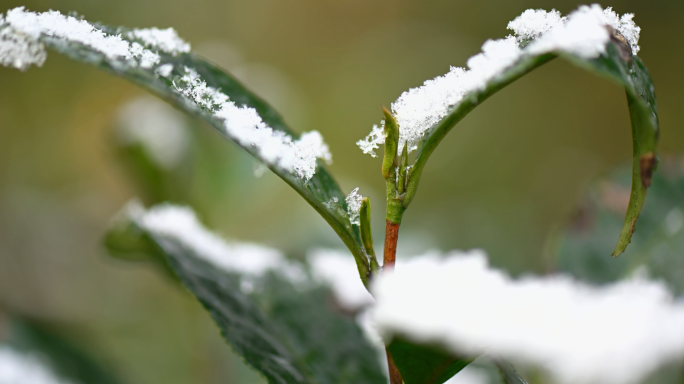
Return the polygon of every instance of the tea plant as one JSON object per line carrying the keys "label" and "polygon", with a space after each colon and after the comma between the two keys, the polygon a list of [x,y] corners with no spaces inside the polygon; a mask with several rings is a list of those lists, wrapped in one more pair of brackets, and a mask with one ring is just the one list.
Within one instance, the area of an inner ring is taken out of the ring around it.
{"label": "tea plant", "polygon": [[[332,227],[352,255],[318,251],[304,264],[287,259],[280,251],[261,246],[227,241],[206,229],[190,208],[163,204],[146,209],[137,202],[127,205],[104,240],[113,257],[152,261],[192,292],[212,316],[228,344],[271,383],[379,383],[387,380],[376,358],[378,349],[384,350],[391,384],[440,384],[446,382],[476,359],[489,359],[507,383],[525,383],[508,361],[542,369],[534,379],[565,383],[639,383],[665,362],[679,361],[684,355],[684,308],[662,283],[633,278],[597,288],[564,275],[515,279],[487,266],[486,255],[476,250],[416,258],[395,267],[398,236],[403,214],[416,196],[425,164],[449,131],[473,109],[502,88],[555,58],[562,58],[625,89],[632,126],[633,154],[629,201],[612,256],[618,257],[630,242],[658,161],[655,153],[659,127],[654,89],[648,72],[637,54],[640,31],[631,14],[620,15],[592,4],[563,17],[558,11],[528,10],[507,25],[514,35],[485,42],[481,52],[468,60],[468,69],[452,67],[448,73],[403,93],[390,109],[383,109],[384,119],[357,145],[372,157],[383,144],[380,172],[386,183],[386,228],[382,265],[377,258],[370,226],[370,200],[355,189],[347,196],[324,167],[333,158],[319,131],[294,134],[275,111],[220,68],[191,52],[190,45],[179,38],[174,30],[113,28],[56,12],[34,13],[18,7],[0,18],[0,63],[23,70],[46,61],[46,47],[135,83],[187,113],[201,119],[256,158],[299,193]],[[158,140],[172,131],[148,134],[141,128],[130,131],[148,151],[147,165],[165,178],[165,161]],[[330,285],[342,310],[328,305]],[[357,281],[345,273],[351,262],[358,273]],[[584,279],[587,275],[573,267],[562,269]],[[594,258],[602,258],[608,251],[602,248]],[[568,265],[562,251],[559,265]],[[357,313],[358,325],[348,312]]]}

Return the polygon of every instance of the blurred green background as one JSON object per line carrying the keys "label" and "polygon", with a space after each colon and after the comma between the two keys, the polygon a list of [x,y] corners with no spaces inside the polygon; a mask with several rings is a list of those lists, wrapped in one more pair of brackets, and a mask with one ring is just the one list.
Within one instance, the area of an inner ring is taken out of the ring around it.
{"label": "blurred green background", "polygon": [[[120,106],[143,92],[125,81],[51,53],[45,65],[23,73],[0,66],[0,304],[4,310],[61,324],[64,333],[111,365],[126,383],[253,383],[261,380],[234,357],[198,303],[152,268],[107,258],[100,241],[109,221],[125,202],[142,194],[114,146],[114,122]],[[361,194],[372,197],[375,239],[382,242],[384,181],[380,174],[380,161],[362,153],[355,144],[381,119],[381,105],[388,106],[405,90],[448,71],[449,66],[463,66],[487,38],[505,37],[507,23],[528,8],[557,9],[566,14],[581,4],[570,1],[487,1],[257,0],[228,1],[129,0],[107,1],[89,0],[17,1],[0,0],[0,11],[23,5],[34,11],[75,11],[92,21],[135,27],[174,27],[197,52],[223,66],[278,109],[295,131],[320,130],[333,152],[332,172],[346,192],[358,186]],[[429,249],[485,248],[494,264],[514,272],[543,271],[547,239],[553,228],[567,221],[585,182],[631,160],[630,125],[624,93],[616,86],[557,59],[495,95],[452,130],[428,164],[416,199],[405,215],[400,235],[399,255],[419,254]],[[253,159],[199,122],[187,120],[197,138],[193,157],[210,166],[204,167],[201,185],[186,185],[189,202],[198,209],[205,222],[232,238],[265,243],[301,257],[311,246],[343,247],[333,232],[304,201],[271,173],[255,178]],[[661,125],[661,153],[684,152],[684,94],[684,51],[684,1],[657,0],[648,2],[632,0],[608,3],[619,13],[633,12],[642,31],[640,56],[651,72],[657,92]]]}

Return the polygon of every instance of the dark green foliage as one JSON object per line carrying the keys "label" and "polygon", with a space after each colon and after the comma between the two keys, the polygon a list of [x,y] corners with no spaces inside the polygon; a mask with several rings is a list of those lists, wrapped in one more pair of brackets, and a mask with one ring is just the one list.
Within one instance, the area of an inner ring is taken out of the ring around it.
{"label": "dark green foliage", "polygon": [[[219,327],[223,336],[237,353],[250,365],[260,372],[272,383],[383,383],[385,378],[380,369],[377,352],[368,344],[354,320],[335,311],[327,289],[312,282],[303,276],[303,282],[293,283],[275,272],[258,277],[220,271],[202,259],[177,239],[146,232],[133,223],[118,223],[117,231],[131,231],[127,236],[119,232],[116,236],[109,234],[110,249],[126,249],[131,253],[139,243],[138,254],[147,254],[153,261],[162,253],[173,271],[187,288],[193,293],[209,312]],[[115,239],[126,239],[137,238],[139,242],[127,241],[119,246]]]}
{"label": "dark green foliage", "polygon": [[441,384],[447,381],[474,360],[476,356],[469,358],[462,358],[454,357],[452,353],[442,352],[440,349],[429,346],[422,346],[397,338],[388,347],[394,362],[401,372],[405,384]]}

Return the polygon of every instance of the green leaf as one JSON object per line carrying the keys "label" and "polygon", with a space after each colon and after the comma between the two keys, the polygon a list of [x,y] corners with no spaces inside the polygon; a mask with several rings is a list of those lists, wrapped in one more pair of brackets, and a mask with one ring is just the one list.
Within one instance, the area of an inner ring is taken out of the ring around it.
{"label": "green leaf", "polygon": [[395,364],[400,371],[405,384],[441,384],[447,381],[473,361],[476,357],[468,358],[454,357],[453,354],[447,353],[442,351],[438,348],[434,348],[427,346],[417,345],[399,338],[395,338],[387,347]]}
{"label": "green leaf", "polygon": [[104,368],[94,359],[78,348],[56,334],[50,326],[36,321],[13,319],[10,324],[10,332],[9,337],[5,344],[20,352],[40,357],[42,362],[48,365],[57,376],[75,383],[84,384],[115,384],[120,383],[110,371]]}
{"label": "green leaf", "polygon": [[257,276],[219,270],[180,239],[169,235],[148,231],[137,225],[135,219],[128,226],[120,224],[115,227],[117,232],[129,230],[128,237],[119,233],[116,238],[139,239],[125,243],[129,252],[136,250],[138,254],[148,254],[153,261],[159,252],[165,257],[170,267],[182,282],[197,298],[212,316],[225,339],[248,364],[257,370],[271,383],[309,383],[313,384],[354,383],[382,383],[386,380],[379,366],[377,353],[364,338],[361,331],[352,318],[345,317],[331,308],[328,289],[306,279],[294,283],[276,271]]}
{"label": "green leaf", "polygon": [[589,282],[600,284],[616,281],[641,270],[658,279],[665,281],[677,295],[684,293],[684,260],[681,256],[684,252],[684,165],[684,159],[678,156],[665,156],[659,165],[658,173],[653,175],[649,196],[639,220],[640,228],[634,235],[633,244],[619,260],[608,257],[611,246],[609,239],[619,234],[623,226],[621,212],[628,203],[631,171],[624,167],[603,178],[591,183],[578,205],[573,220],[554,235],[554,269],[570,273]]}
{"label": "green leaf", "polygon": [[616,256],[623,252],[630,241],[635,223],[645,200],[646,192],[656,163],[655,152],[659,126],[655,96],[652,81],[642,61],[635,56],[625,61],[624,48],[612,41],[607,47],[607,52],[596,59],[586,59],[565,53],[526,57],[489,82],[483,90],[473,92],[451,108],[451,112],[426,133],[419,146],[415,164],[408,183],[404,205],[408,206],[415,195],[422,172],[428,159],[448,132],[471,111],[491,96],[516,80],[558,56],[562,57],[594,74],[607,78],[623,87],[626,91],[632,126],[633,148],[633,165],[631,197],[617,245],[612,255]]}
{"label": "green leaf", "polygon": [[[237,107],[254,109],[258,115],[267,126],[295,140],[298,136],[287,127],[280,115],[262,100],[249,91],[235,79],[219,67],[200,57],[191,53],[177,53],[173,54],[151,47],[160,56],[160,61],[150,68],[144,68],[136,62],[119,57],[108,57],[98,50],[77,41],[42,34],[37,38],[42,44],[74,60],[92,65],[104,71],[125,79],[147,90],[173,105],[180,110],[203,120],[216,129],[225,137],[235,142],[256,158],[261,161],[302,196],[331,226],[344,242],[356,259],[362,279],[367,284],[370,270],[368,257],[365,252],[357,228],[353,227],[347,215],[345,195],[323,165],[318,160],[315,175],[307,182],[290,171],[265,160],[254,145],[242,143],[225,128],[223,120],[215,115],[211,103],[207,101],[202,105],[186,96],[176,88],[182,76],[188,74],[187,68],[196,72],[205,85],[219,91],[227,96]],[[119,36],[124,40],[145,45],[144,41],[129,37],[130,30],[125,28],[114,28],[98,24],[94,25],[107,36]],[[161,76],[159,67],[172,64],[173,68],[167,76]],[[20,39],[27,39],[26,35],[16,31]],[[0,24],[0,29],[12,27]]]}

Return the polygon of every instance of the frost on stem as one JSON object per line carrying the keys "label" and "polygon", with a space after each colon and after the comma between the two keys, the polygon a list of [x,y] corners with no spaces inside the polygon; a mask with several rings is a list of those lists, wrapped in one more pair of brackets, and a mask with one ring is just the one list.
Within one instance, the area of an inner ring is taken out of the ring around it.
{"label": "frost on stem", "polygon": [[167,104],[151,96],[143,96],[134,99],[122,106],[117,117],[119,129],[117,131],[119,139],[123,145],[140,144],[156,164],[165,169],[172,169],[178,165],[188,150],[189,140],[188,128],[185,123],[185,116]]}
{"label": "frost on stem", "polygon": [[228,241],[210,231],[200,223],[192,208],[165,204],[157,206],[147,210],[135,202],[129,204],[124,211],[125,218],[132,220],[145,230],[156,236],[178,242],[189,249],[196,257],[201,258],[225,271],[238,273],[249,276],[258,277],[270,270],[281,274],[293,282],[302,281],[305,276],[303,271],[299,266],[288,261],[280,251],[257,244]]}
{"label": "frost on stem", "polygon": [[38,356],[19,351],[8,346],[0,346],[0,383],[7,384],[72,384],[72,382],[58,377]]}
{"label": "frost on stem", "polygon": [[174,68],[173,64],[161,63],[163,55],[176,56],[190,51],[190,45],[181,39],[173,29],[136,29],[117,35],[111,34],[83,20],[54,11],[39,13],[25,11],[22,6],[8,11],[6,17],[0,16],[0,64],[24,70],[33,64],[42,65],[46,57],[44,44],[79,44],[100,55],[112,68],[121,71],[137,68],[153,70],[157,75],[173,82],[176,91],[205,111],[209,111],[213,117],[222,120],[226,134],[243,146],[256,149],[257,156],[269,165],[278,167],[294,174],[306,183],[315,175],[318,158],[331,163],[331,154],[318,131],[306,132],[296,139],[281,131],[274,130],[263,121],[255,109],[237,105],[224,93],[208,85],[193,68]]}
{"label": "frost on stem", "polygon": [[363,196],[357,193],[359,189],[357,186],[346,198],[347,207],[347,211],[349,218],[350,222],[354,225],[360,225],[360,212]]}
{"label": "frost on stem", "polygon": [[[572,54],[584,59],[596,58],[605,52],[610,38],[607,26],[619,31],[627,40],[634,55],[640,50],[638,44],[640,29],[633,21],[633,14],[626,14],[620,17],[610,8],[603,9],[595,4],[590,6],[582,6],[576,11],[563,18],[558,11],[528,10],[507,25],[516,35],[496,40],[487,40],[482,47],[482,52],[470,58],[467,62],[468,69],[452,67],[447,74],[425,82],[422,86],[405,91],[392,105],[391,109],[400,127],[399,150],[408,142],[408,152],[415,151],[426,132],[444,118],[456,104],[467,98],[471,93],[484,90],[489,82],[520,61],[529,57],[553,52]],[[374,150],[385,141],[380,127],[374,126],[371,132],[364,140],[360,140],[357,144],[364,152],[375,156]]]}
{"label": "frost on stem", "polygon": [[[435,343],[456,353],[490,352],[518,362],[536,364],[546,369],[561,383],[590,383],[629,384],[639,382],[660,365],[684,358],[684,302],[675,299],[662,282],[653,282],[635,278],[605,286],[591,286],[564,275],[513,279],[500,270],[490,268],[483,251],[472,251],[468,253],[455,252],[443,259],[434,255],[410,260],[394,271],[380,275],[373,283],[372,289],[377,305],[373,316],[381,333],[386,337],[398,334],[420,343]],[[454,296],[455,291],[466,293]]]}

